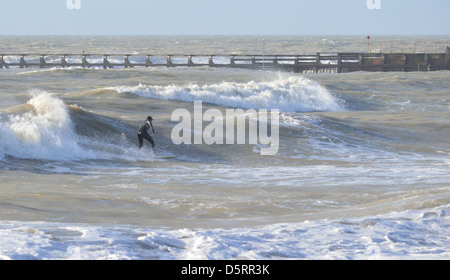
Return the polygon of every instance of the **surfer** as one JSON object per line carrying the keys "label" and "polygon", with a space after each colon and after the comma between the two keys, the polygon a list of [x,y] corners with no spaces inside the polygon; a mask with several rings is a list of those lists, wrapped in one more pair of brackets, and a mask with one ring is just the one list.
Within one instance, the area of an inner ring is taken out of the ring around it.
{"label": "surfer", "polygon": [[155,134],[155,131],[152,124],[153,119],[150,115],[145,122],[142,124],[137,134],[139,142],[139,148],[142,148],[143,144],[143,140],[144,138],[151,143],[152,147],[153,150],[156,151],[155,144],[153,139],[148,132],[151,127],[153,134]]}

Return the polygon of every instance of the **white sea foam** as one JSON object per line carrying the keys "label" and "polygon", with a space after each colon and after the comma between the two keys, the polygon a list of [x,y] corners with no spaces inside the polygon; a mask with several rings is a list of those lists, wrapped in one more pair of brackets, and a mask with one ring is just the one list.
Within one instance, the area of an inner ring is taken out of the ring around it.
{"label": "white sea foam", "polygon": [[317,83],[304,77],[298,76],[287,76],[280,75],[277,79],[270,81],[239,83],[225,82],[217,84],[206,85],[190,84],[183,86],[176,85],[160,86],[145,85],[141,84],[137,86],[122,86],[109,88],[121,93],[130,93],[145,97],[168,100],[178,100],[188,102],[201,101],[222,106],[240,108],[267,109],[278,109],[283,112],[337,111],[344,110],[344,106],[328,90]]}
{"label": "white sea foam", "polygon": [[120,157],[126,159],[134,159],[138,158],[139,153],[137,149],[133,149],[125,146],[121,146],[103,141],[80,136],[75,131],[68,108],[64,102],[53,94],[39,90],[32,90],[30,93],[32,98],[27,102],[28,110],[25,112],[19,112],[6,115],[0,119],[0,157],[9,156],[22,159],[32,159],[62,161],[66,161],[88,159],[108,159]]}
{"label": "white sea foam", "polygon": [[47,68],[35,70],[31,70],[25,69],[27,70],[20,69],[20,72],[19,72],[14,75],[20,75],[18,76],[25,75],[29,75],[38,74],[56,72],[67,71],[71,71],[75,68],[70,67],[66,68],[61,68],[55,67],[57,68]]}
{"label": "white sea foam", "polygon": [[439,208],[399,212],[378,216],[338,220],[305,221],[301,223],[277,224],[251,228],[219,229],[154,229],[130,227],[106,227],[83,225],[69,225],[44,223],[0,222],[0,259],[177,259],[182,260],[251,259],[448,259],[450,255],[448,248],[450,244],[450,218],[449,206]]}
{"label": "white sea foam", "polygon": [[30,106],[31,110],[23,114],[13,114],[2,120],[0,124],[0,152],[4,155],[8,155],[19,158],[36,159],[65,160],[82,157],[89,157],[89,154],[78,144],[76,135],[73,129],[73,124],[70,119],[70,116],[63,101],[57,98],[51,94],[43,91],[35,90],[31,92],[32,98],[26,103]]}

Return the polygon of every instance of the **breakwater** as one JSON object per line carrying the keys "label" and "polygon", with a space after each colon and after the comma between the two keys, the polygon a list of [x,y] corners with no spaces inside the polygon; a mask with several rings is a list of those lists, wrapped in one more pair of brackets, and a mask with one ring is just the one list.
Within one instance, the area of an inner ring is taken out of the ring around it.
{"label": "breakwater", "polygon": [[152,67],[233,67],[237,68],[281,70],[292,72],[333,72],[342,73],[360,71],[401,71],[405,72],[414,71],[427,71],[450,70],[449,56],[450,48],[447,47],[446,51],[442,53],[320,53],[309,55],[242,55],[238,54],[224,55],[185,55],[181,54],[173,55],[127,54],[6,54],[0,54],[0,69],[19,68],[63,68],[72,67],[110,69],[115,68]]}

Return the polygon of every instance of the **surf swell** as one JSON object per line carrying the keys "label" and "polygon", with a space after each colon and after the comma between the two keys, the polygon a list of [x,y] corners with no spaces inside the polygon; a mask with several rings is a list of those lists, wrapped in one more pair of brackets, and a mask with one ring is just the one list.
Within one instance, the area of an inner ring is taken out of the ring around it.
{"label": "surf swell", "polygon": [[209,85],[190,84],[182,86],[175,85],[161,86],[156,86],[139,84],[138,86],[121,86],[108,89],[122,93],[127,93],[149,98],[168,100],[176,100],[188,102],[200,101],[221,106],[239,108],[266,109],[278,109],[282,112],[302,112],[325,111],[337,111],[344,110],[344,106],[328,90],[317,83],[304,77],[298,76],[290,76],[286,77],[281,75],[274,80],[259,82],[253,81],[246,83],[238,83],[226,82]]}
{"label": "surf swell", "polygon": [[89,155],[78,143],[76,134],[74,133],[73,126],[69,113],[63,101],[46,92],[35,90],[31,92],[32,98],[24,105],[10,109],[11,114],[3,117],[0,124],[0,155],[4,156],[7,155],[18,158],[27,159],[62,160],[69,160],[75,158],[89,157]]}
{"label": "surf swell", "polygon": [[[138,151],[130,147],[118,129],[115,130],[107,124],[100,124],[101,120],[94,114],[89,113],[75,105],[67,106],[61,99],[50,93],[34,89],[31,93],[31,99],[25,104],[5,110],[0,114],[0,158],[8,156],[20,159],[30,159],[60,161],[121,158],[126,159],[136,159]],[[122,145],[106,139],[101,138],[93,132],[102,126],[110,130],[115,135],[114,139],[121,139]]]}

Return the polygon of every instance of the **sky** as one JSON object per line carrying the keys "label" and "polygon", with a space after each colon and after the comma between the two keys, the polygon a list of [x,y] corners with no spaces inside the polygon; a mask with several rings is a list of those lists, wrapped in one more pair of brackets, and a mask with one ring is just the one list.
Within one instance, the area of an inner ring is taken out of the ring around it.
{"label": "sky", "polygon": [[[0,35],[359,35],[363,34],[384,35],[450,35],[450,0],[370,0],[373,8],[380,2],[380,9],[369,9],[368,0],[68,0],[73,5],[68,5],[67,0],[0,0]],[[79,10],[74,4],[78,1],[81,5]]]}

